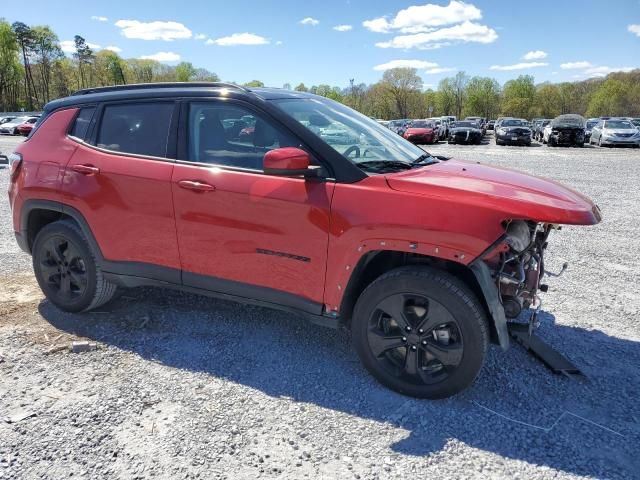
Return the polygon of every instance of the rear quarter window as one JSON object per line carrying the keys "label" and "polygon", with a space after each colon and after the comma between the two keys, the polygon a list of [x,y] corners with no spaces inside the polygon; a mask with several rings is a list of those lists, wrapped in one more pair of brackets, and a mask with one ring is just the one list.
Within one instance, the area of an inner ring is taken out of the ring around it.
{"label": "rear quarter window", "polygon": [[89,125],[95,111],[95,107],[85,107],[80,109],[80,111],[76,118],[69,134],[71,136],[77,138],[81,140],[85,140],[87,135]]}
{"label": "rear quarter window", "polygon": [[174,108],[174,102],[160,102],[156,103],[121,104],[105,106],[96,139],[96,145],[101,148],[119,152],[158,157],[166,157],[170,126]]}

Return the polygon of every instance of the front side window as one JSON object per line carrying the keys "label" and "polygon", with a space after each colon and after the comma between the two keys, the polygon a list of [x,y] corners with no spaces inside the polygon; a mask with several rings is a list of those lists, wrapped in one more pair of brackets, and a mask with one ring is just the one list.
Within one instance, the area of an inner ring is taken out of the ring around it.
{"label": "front side window", "polygon": [[323,140],[336,151],[355,164],[374,161],[396,161],[409,163],[423,156],[425,152],[378,123],[348,107],[328,99],[305,98],[271,100],[277,106]]}
{"label": "front side window", "polygon": [[266,152],[280,147],[301,147],[300,142],[292,135],[263,117],[242,106],[225,102],[193,102],[189,108],[189,161],[262,171],[263,167],[263,159]]}
{"label": "front side window", "polygon": [[174,106],[173,102],[161,102],[157,103],[146,103],[107,105],[104,109],[100,126],[97,137],[97,146],[103,148],[119,152],[158,157],[166,157],[169,132]]}

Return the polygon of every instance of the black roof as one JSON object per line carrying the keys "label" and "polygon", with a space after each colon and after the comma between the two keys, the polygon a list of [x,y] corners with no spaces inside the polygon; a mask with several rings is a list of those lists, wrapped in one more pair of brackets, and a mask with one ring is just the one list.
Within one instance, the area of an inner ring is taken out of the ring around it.
{"label": "black roof", "polygon": [[249,96],[263,100],[290,98],[311,98],[316,96],[309,93],[293,91],[275,88],[249,88],[223,82],[168,82],[166,83],[155,83],[123,85],[89,88],[77,91],[70,96],[52,101],[45,106],[45,111],[51,111],[60,108],[91,103],[116,100],[173,97],[179,96],[184,97],[222,96],[234,98],[241,98]]}

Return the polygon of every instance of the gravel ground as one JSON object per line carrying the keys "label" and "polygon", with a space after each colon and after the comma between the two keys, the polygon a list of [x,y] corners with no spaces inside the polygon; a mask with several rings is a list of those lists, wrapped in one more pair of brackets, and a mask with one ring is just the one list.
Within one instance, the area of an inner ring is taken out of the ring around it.
{"label": "gravel ground", "polygon": [[[557,271],[565,260],[571,264],[566,275],[550,282],[551,290],[545,296],[540,335],[575,362],[588,375],[584,382],[554,376],[517,346],[504,353],[493,347],[477,382],[464,393],[445,401],[422,401],[400,396],[376,384],[360,365],[346,332],[327,330],[281,312],[178,293],[149,289],[133,289],[96,313],[80,315],[63,314],[43,299],[32,276],[28,257],[18,252],[14,240],[5,196],[0,207],[0,479],[75,478],[401,478],[503,478],[507,479],[640,478],[640,295],[636,287],[640,282],[638,207],[640,203],[640,150],[497,147],[492,143],[481,146],[428,146],[429,151],[514,168],[559,180],[594,198],[603,210],[604,222],[594,227],[566,227],[551,238],[547,268]],[[48,352],[79,338],[98,342],[98,349],[87,353]],[[7,173],[0,168],[0,190],[6,189]],[[0,138],[0,150],[7,150],[12,139]],[[13,416],[14,424],[1,420]]]}

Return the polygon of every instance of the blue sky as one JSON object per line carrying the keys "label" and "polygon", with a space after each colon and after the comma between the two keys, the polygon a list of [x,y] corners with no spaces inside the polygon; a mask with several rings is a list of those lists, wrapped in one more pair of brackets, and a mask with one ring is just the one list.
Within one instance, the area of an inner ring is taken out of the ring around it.
{"label": "blue sky", "polygon": [[533,74],[537,81],[571,81],[605,74],[613,70],[640,68],[640,0],[535,0],[520,2],[489,0],[450,1],[328,0],[314,2],[250,0],[240,2],[193,0],[186,2],[148,0],[71,3],[67,0],[31,0],[24,9],[5,8],[1,15],[11,22],[19,20],[31,25],[48,24],[64,43],[79,34],[96,47],[117,49],[124,58],[152,57],[170,64],[187,61],[215,72],[225,80],[240,82],[260,79],[270,86],[301,83],[347,86],[350,78],[367,83],[377,81],[385,69],[394,66],[415,66],[427,86],[437,86],[438,81],[462,69],[470,75],[492,76],[502,83],[521,74]]}

